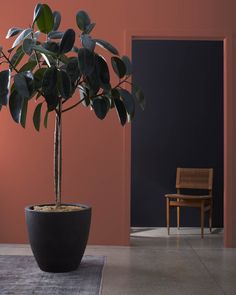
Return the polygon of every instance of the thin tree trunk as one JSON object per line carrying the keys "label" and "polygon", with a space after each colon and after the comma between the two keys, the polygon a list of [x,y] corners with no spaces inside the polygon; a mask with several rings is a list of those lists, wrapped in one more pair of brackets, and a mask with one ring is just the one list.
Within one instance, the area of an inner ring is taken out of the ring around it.
{"label": "thin tree trunk", "polygon": [[56,113],[55,119],[54,140],[54,183],[55,199],[56,207],[59,207],[61,204],[61,195],[62,165],[62,114],[61,110],[62,108],[62,104],[61,99]]}

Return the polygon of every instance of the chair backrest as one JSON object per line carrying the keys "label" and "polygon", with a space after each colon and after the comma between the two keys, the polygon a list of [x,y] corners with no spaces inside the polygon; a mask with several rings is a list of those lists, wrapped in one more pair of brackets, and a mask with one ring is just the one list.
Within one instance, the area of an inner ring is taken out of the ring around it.
{"label": "chair backrest", "polygon": [[213,168],[177,168],[176,181],[176,186],[177,190],[184,189],[205,189],[210,191],[211,192],[212,191],[213,179]]}

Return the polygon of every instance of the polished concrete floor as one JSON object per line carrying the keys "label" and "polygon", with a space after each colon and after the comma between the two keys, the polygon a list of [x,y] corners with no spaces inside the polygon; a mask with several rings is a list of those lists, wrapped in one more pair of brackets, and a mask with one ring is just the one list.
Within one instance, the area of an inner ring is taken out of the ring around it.
{"label": "polished concrete floor", "polygon": [[[215,229],[211,235],[206,231],[205,239],[201,239],[199,229],[171,229],[171,235],[168,237],[165,229],[160,228],[156,229],[142,229],[134,228],[131,233],[131,247],[106,246],[88,246],[86,252],[89,255],[103,255],[107,257],[103,275],[102,295],[201,295],[219,295],[223,294],[236,295],[236,249],[223,249],[223,231]],[[0,244],[0,255],[8,254],[31,255],[31,251],[28,245],[12,245]]]}

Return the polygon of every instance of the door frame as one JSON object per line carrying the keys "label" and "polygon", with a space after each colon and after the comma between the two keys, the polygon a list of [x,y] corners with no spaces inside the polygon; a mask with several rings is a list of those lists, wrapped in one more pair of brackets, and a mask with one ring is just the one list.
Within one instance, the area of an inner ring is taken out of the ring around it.
{"label": "door frame", "polygon": [[[223,191],[224,205],[224,247],[234,247],[233,242],[233,172],[233,160],[233,150],[232,146],[233,136],[233,115],[232,78],[232,35],[214,31],[209,31],[205,30],[200,32],[184,31],[138,31],[126,30],[124,34],[124,53],[132,58],[132,40],[194,40],[223,41],[223,60],[224,64],[223,83],[224,90],[223,94],[224,116],[223,123],[224,141],[223,146],[224,152],[223,161],[224,187]],[[126,125],[123,130],[123,198],[124,218],[122,227],[124,236],[129,240],[130,236],[131,194],[131,125]]]}

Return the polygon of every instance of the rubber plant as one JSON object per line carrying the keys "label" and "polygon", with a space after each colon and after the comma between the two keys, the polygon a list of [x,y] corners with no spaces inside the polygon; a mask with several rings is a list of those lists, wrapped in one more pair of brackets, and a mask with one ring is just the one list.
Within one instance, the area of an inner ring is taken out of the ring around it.
{"label": "rubber plant", "polygon": [[[35,109],[33,115],[33,123],[36,130],[40,130],[41,125],[47,126],[49,113],[53,113],[55,117],[54,146],[54,175],[55,203],[57,209],[61,204],[62,156],[62,115],[67,112],[82,104],[94,113],[102,121],[110,110],[115,109],[122,126],[134,117],[136,99],[143,110],[145,105],[144,95],[141,89],[131,83],[130,79],[132,72],[130,59],[126,56],[120,56],[117,49],[107,41],[95,38],[92,35],[95,25],[85,11],[79,10],[75,16],[76,30],[70,28],[62,32],[59,28],[61,20],[61,15],[58,11],[54,11],[46,4],[37,4],[34,10],[32,25],[26,28],[14,27],[9,29],[6,38],[15,38],[11,48],[6,51],[0,46],[0,62],[3,67],[6,63],[8,68],[0,71],[0,107],[9,105],[10,113],[14,121],[21,124],[24,129],[26,125],[27,111],[29,102],[35,104]],[[102,55],[96,52],[97,45],[112,54],[109,63]],[[109,67],[118,78],[116,85],[111,84]],[[132,85],[132,93],[126,89],[127,84]]]}

